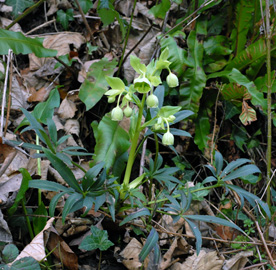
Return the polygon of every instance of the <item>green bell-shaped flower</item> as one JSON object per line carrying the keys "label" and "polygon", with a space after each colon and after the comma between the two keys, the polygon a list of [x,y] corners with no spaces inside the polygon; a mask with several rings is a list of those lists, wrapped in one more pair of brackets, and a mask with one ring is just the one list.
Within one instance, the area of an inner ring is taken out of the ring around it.
{"label": "green bell-shaped flower", "polygon": [[168,131],[163,135],[162,142],[164,145],[173,145],[174,143],[174,135]]}
{"label": "green bell-shaped flower", "polygon": [[177,87],[179,84],[178,77],[174,74],[170,72],[171,73],[167,76],[166,80],[169,87]]}
{"label": "green bell-shaped flower", "polygon": [[159,107],[158,106],[159,102],[157,96],[153,94],[152,94],[148,96],[146,100],[146,103],[148,107],[153,108]]}
{"label": "green bell-shaped flower", "polygon": [[111,112],[111,119],[114,121],[121,121],[123,118],[123,110],[118,106],[114,108],[113,109]]}
{"label": "green bell-shaped flower", "polygon": [[134,89],[138,91],[140,93],[147,93],[152,89],[152,85],[148,79],[144,77],[139,77],[134,80]]}
{"label": "green bell-shaped flower", "polygon": [[115,100],[115,96],[109,96],[108,99],[108,103],[113,103]]}
{"label": "green bell-shaped flower", "polygon": [[124,114],[126,117],[130,117],[132,115],[133,111],[131,107],[127,106],[124,110]]}

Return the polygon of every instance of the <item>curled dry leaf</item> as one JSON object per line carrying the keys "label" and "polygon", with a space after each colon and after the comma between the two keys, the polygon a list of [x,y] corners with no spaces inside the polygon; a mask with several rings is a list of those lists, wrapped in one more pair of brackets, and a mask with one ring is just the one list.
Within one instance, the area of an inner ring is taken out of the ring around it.
{"label": "curled dry leaf", "polygon": [[76,120],[70,119],[66,121],[64,128],[67,134],[73,134],[79,136],[80,129],[80,125],[78,121]]}
{"label": "curled dry leaf", "polygon": [[253,256],[253,251],[243,251],[239,253],[235,255],[235,256],[228,260],[226,262],[222,269],[225,270],[238,270],[244,268],[244,267],[248,261],[248,257]]}
{"label": "curled dry leaf", "polygon": [[31,243],[27,245],[17,257],[11,264],[15,261],[16,261],[25,257],[33,257],[35,260],[40,261],[44,259],[45,259],[46,256],[44,242],[44,231],[51,227],[54,220],[54,218],[50,218],[52,219],[48,220],[44,228],[31,242]]}
{"label": "curled dry leaf", "polygon": [[205,250],[201,250],[198,256],[195,253],[194,255],[187,258],[185,262],[181,264],[177,263],[173,265],[171,269],[174,270],[187,270],[185,269],[194,270],[219,270],[221,269],[223,264],[223,260],[218,257],[216,251],[206,252]]}
{"label": "curled dry leaf", "polygon": [[76,104],[66,98],[62,101],[62,102],[58,110],[58,112],[59,116],[63,119],[73,118],[77,109]]}
{"label": "curled dry leaf", "polygon": [[[7,223],[5,220],[1,210],[0,208],[0,242],[9,243],[13,241],[12,236]],[[1,206],[1,202],[0,204]]]}
{"label": "curled dry leaf", "polygon": [[135,238],[134,237],[120,254],[120,256],[122,256],[124,258],[122,262],[126,268],[127,268],[130,270],[138,270],[141,268],[142,264],[139,260],[139,253],[141,252],[142,248],[142,244]]}
{"label": "curled dry leaf", "polygon": [[58,233],[53,226],[49,226],[45,233],[46,244],[49,251],[53,251],[54,256],[60,261],[70,270],[77,270],[78,268],[78,258],[77,256],[71,249],[64,240],[60,237]]}

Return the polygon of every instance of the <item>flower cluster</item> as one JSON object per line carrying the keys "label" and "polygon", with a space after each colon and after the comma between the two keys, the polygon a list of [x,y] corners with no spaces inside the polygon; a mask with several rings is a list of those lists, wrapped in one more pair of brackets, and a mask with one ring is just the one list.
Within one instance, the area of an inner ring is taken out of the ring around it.
{"label": "flower cluster", "polygon": [[[111,112],[111,119],[115,121],[121,121],[125,115],[125,117],[131,117],[133,113],[130,103],[134,103],[138,106],[139,110],[143,110],[144,103],[139,99],[136,93],[139,93],[147,96],[145,101],[148,108],[157,108],[159,112],[155,118],[154,130],[164,130],[166,124],[167,131],[164,135],[162,141],[164,145],[172,145],[174,142],[174,137],[172,133],[170,133],[169,124],[173,122],[175,118],[173,114],[181,109],[178,107],[167,106],[159,108],[159,99],[153,92],[155,88],[162,83],[160,76],[162,70],[166,68],[169,72],[169,75],[167,76],[166,81],[169,87],[177,87],[179,84],[177,76],[170,71],[169,66],[172,63],[167,60],[170,51],[166,48],[157,60],[153,61],[147,66],[141,63],[140,59],[132,55],[130,62],[134,69],[139,75],[128,88],[121,79],[113,77],[105,77],[111,89],[104,94],[108,96],[108,102],[113,104],[117,99],[117,105]],[[165,111],[167,107],[174,108],[178,108],[173,110],[169,109],[169,112]]]}

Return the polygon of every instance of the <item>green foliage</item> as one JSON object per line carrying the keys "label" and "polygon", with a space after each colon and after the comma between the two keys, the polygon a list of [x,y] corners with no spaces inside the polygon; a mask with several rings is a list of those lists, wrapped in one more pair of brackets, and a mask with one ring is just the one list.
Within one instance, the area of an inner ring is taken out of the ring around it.
{"label": "green foliage", "polygon": [[199,108],[199,102],[203,92],[203,88],[205,87],[206,81],[206,76],[204,72],[202,64],[203,56],[203,45],[198,42],[195,31],[191,31],[188,37],[187,42],[189,50],[184,59],[184,63],[186,64],[187,68],[183,75],[184,81],[185,79],[185,84],[180,87],[179,92],[180,90],[181,101],[180,103],[183,109],[189,109],[196,113],[198,112]]}
{"label": "green foliage", "polygon": [[17,209],[17,208],[19,204],[20,203],[25,200],[25,194],[28,189],[28,185],[30,180],[32,179],[29,173],[26,169],[22,168],[18,170],[21,172],[22,176],[22,180],[21,185],[18,192],[14,202],[12,206],[8,209],[8,213],[9,215],[13,215]]}
{"label": "green foliage", "polygon": [[152,7],[149,12],[153,14],[156,18],[159,18],[164,19],[167,12],[170,8],[171,7],[170,0],[162,0],[161,3]]}
{"label": "green foliage", "polygon": [[56,50],[48,49],[44,48],[42,43],[44,39],[38,38],[31,38],[25,37],[22,33],[18,32],[8,31],[9,30],[0,29],[0,55],[4,55],[8,54],[9,49],[12,49],[15,54],[26,54],[33,53],[38,57],[51,57],[56,56],[57,52]]}
{"label": "green foliage", "polygon": [[99,249],[102,251],[104,251],[108,249],[110,247],[114,245],[111,241],[108,240],[108,235],[107,231],[103,230],[100,229],[95,226],[91,226],[91,235],[89,235],[85,238],[84,239],[79,246],[80,249],[88,250],[88,251],[92,250]]}
{"label": "green foliage", "polygon": [[231,34],[232,48],[236,55],[238,54],[245,49],[245,47],[247,40],[247,35],[250,29],[252,18],[253,20],[252,14],[254,11],[254,1],[248,0],[242,0],[238,2],[237,3],[235,7],[235,13],[234,28]]}
{"label": "green foliage", "polygon": [[79,4],[81,8],[84,13],[84,14],[88,12],[93,6],[93,5],[92,1],[88,0],[79,0]]}
{"label": "green foliage", "polygon": [[14,17],[18,17],[25,9],[33,5],[34,3],[34,1],[32,0],[7,0],[5,5],[12,6],[12,13]]}
{"label": "green foliage", "polygon": [[[28,269],[39,270],[41,269],[38,262],[33,258],[31,257],[25,257],[20,259],[13,262],[19,254],[18,248],[13,244],[9,244],[4,247],[0,259],[1,265],[0,263],[0,268],[4,270],[15,270],[19,269],[26,270]],[[14,262],[10,265],[6,265],[10,263]]]}
{"label": "green foliage", "polygon": [[95,156],[94,157],[94,163],[104,161],[107,169],[111,168],[115,162],[116,158],[119,158],[122,154],[126,152],[130,145],[128,133],[120,126],[118,122],[112,121],[110,117],[107,115],[102,118],[101,122],[97,126],[93,123],[93,128],[95,136],[96,141],[96,145],[94,151]]}
{"label": "green foliage", "polygon": [[81,86],[79,94],[79,99],[80,97],[81,101],[85,103],[86,107],[87,111],[88,110],[94,107],[97,103],[103,96],[107,90],[108,84],[106,80],[105,76],[109,76],[113,75],[115,67],[116,67],[117,63],[114,58],[111,63],[105,58],[104,58],[99,61],[92,64],[89,69],[87,76],[84,82]]}
{"label": "green foliage", "polygon": [[120,29],[122,33],[122,36],[125,37],[126,32],[126,28],[122,19],[119,13],[114,9],[113,2],[112,0],[100,0],[98,4],[97,10],[99,15],[100,16],[104,26],[106,26],[114,22],[115,18],[116,18],[120,26]]}
{"label": "green foliage", "polygon": [[60,10],[57,11],[57,22],[60,22],[65,30],[67,30],[69,25],[69,21],[73,21],[74,20],[73,13],[73,9],[67,9],[66,11]]}

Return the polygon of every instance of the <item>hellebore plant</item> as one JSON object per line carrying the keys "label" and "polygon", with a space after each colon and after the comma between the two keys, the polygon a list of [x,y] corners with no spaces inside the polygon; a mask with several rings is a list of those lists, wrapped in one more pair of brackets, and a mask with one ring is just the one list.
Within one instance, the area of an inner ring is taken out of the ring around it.
{"label": "hellebore plant", "polygon": [[[154,93],[155,88],[159,86],[162,82],[160,75],[163,69],[167,69],[169,73],[166,80],[169,87],[175,87],[179,85],[177,76],[171,73],[169,66],[172,63],[167,60],[169,53],[167,47],[161,54],[159,59],[151,61],[147,66],[141,63],[139,57],[131,56],[130,62],[132,67],[139,75],[130,86],[127,87],[121,79],[114,77],[105,77],[111,89],[104,94],[108,96],[108,102],[111,103],[116,102],[117,104],[115,108],[111,111],[111,119],[114,121],[121,121],[124,114],[127,118],[133,116],[130,120],[136,122],[133,136],[131,138],[131,147],[125,173],[123,182],[121,186],[120,194],[122,200],[126,199],[125,194],[131,188],[136,188],[142,183],[143,179],[142,177],[138,178],[130,184],[130,177],[133,165],[136,157],[140,133],[141,134],[147,126],[153,133],[164,133],[162,140],[162,144],[170,146],[174,144],[174,136],[170,129],[170,125],[182,120],[192,114],[194,114],[190,111],[180,111],[182,107],[176,106],[163,106],[162,108],[158,98]],[[144,123],[142,121],[143,115],[147,110],[147,108],[155,110],[151,113],[150,120]],[[138,108],[137,112],[131,108],[130,103],[135,104]],[[178,134],[189,136],[189,133],[178,130]],[[177,121],[175,116],[176,112],[178,116]]]}

